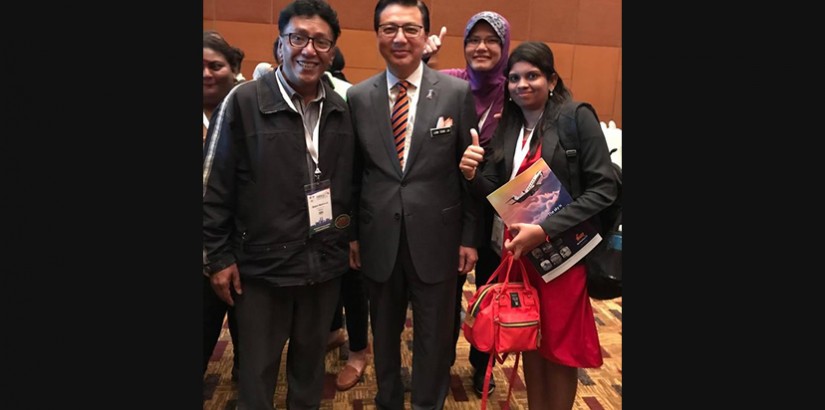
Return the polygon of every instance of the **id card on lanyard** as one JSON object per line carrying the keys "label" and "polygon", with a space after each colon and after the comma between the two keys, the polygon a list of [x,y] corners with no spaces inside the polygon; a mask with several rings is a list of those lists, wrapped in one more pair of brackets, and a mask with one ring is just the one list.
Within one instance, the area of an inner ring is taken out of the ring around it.
{"label": "id card on lanyard", "polygon": [[[305,132],[307,147],[307,152],[315,165],[315,172],[312,172],[312,182],[303,186],[307,199],[307,209],[309,212],[309,237],[325,230],[332,226],[332,183],[329,179],[321,180],[321,167],[318,166],[318,130],[321,126],[321,110],[325,107],[323,101],[318,109],[318,122],[312,132],[312,136]],[[307,159],[307,168],[312,166]]]}
{"label": "id card on lanyard", "polygon": [[[304,127],[304,134],[308,153],[314,165],[314,173],[312,170],[312,164],[308,163],[308,171],[311,176],[312,183],[304,185],[304,189],[307,202],[307,206],[309,223],[309,237],[329,228],[332,226],[332,213],[331,182],[329,179],[320,181],[321,171],[318,163],[319,159],[319,131],[322,113],[323,113],[323,100],[319,104],[318,118],[314,128],[311,134],[306,131],[306,127]],[[276,79],[279,89],[288,105],[296,112],[298,111],[284,89],[279,79]]]}
{"label": "id card on lanyard", "polygon": [[320,121],[320,113],[324,103],[320,105],[318,122],[314,129],[311,137],[307,134],[306,139],[308,156],[312,159],[312,163],[307,159],[307,166],[310,171],[314,163],[314,172],[311,172],[312,183],[304,185],[308,208],[309,226],[309,236],[312,236],[331,227],[332,223],[332,212],[331,183],[330,179],[320,180],[321,172],[318,162],[318,144]]}
{"label": "id card on lanyard", "polygon": [[326,229],[330,228],[332,221],[332,214],[331,197],[330,180],[324,180],[319,182],[306,185],[304,187],[306,195],[309,214],[309,235],[311,236]]}
{"label": "id card on lanyard", "polygon": [[[514,155],[513,168],[510,178],[512,180],[516,176],[521,165],[529,151],[530,144],[534,132],[530,132],[525,141],[525,128],[522,127],[517,141]],[[499,215],[495,213],[493,220],[493,224],[490,245],[493,250],[500,256],[503,248],[505,225]]]}
{"label": "id card on lanyard", "polygon": [[[309,156],[314,164],[314,172],[311,173],[312,183],[304,185],[308,208],[309,226],[309,236],[312,236],[331,227],[332,223],[332,212],[331,183],[330,179],[320,180],[321,175],[321,171],[318,165],[318,141],[320,122],[320,108],[318,122],[313,130],[312,137],[306,137]],[[308,170],[312,167],[308,159]]]}

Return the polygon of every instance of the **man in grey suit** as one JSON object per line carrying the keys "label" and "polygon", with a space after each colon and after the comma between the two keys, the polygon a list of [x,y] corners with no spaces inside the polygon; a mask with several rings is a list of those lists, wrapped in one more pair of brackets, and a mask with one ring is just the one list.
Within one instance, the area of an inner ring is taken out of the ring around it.
{"label": "man in grey suit", "polygon": [[356,135],[355,198],[355,241],[351,242],[351,266],[362,270],[368,290],[373,338],[374,361],[378,390],[375,400],[378,409],[404,409],[404,387],[401,379],[400,336],[405,324],[408,303],[412,304],[414,324],[411,404],[413,409],[442,409],[448,391],[450,366],[454,356],[453,329],[456,277],[472,270],[477,259],[476,247],[480,239],[480,204],[470,196],[458,167],[463,151],[471,142],[470,130],[478,121],[468,82],[434,71],[421,62],[429,30],[428,8],[423,2],[414,0],[379,0],[375,8],[374,23],[379,49],[388,69],[348,89],[348,102]]}

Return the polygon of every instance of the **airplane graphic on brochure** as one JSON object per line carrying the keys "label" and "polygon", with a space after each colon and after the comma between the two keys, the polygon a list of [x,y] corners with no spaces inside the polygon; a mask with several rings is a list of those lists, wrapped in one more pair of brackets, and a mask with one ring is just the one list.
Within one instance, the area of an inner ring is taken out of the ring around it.
{"label": "airplane graphic on brochure", "polygon": [[[544,160],[540,158],[535,164],[486,197],[507,227],[517,223],[539,224],[571,202],[572,198]],[[546,282],[555,279],[579,261],[599,243],[602,239],[593,225],[588,222],[584,222],[569,229],[532,250],[526,256]]]}
{"label": "airplane graphic on brochure", "polygon": [[542,184],[541,182],[543,174],[542,171],[538,171],[533,177],[530,181],[525,189],[520,193],[511,197],[508,201],[508,204],[513,204],[522,202],[532,195],[540,188]]}

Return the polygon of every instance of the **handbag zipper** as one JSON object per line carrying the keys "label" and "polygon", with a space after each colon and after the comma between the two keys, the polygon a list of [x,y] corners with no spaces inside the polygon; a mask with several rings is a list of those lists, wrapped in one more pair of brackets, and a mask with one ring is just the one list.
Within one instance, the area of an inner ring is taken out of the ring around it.
{"label": "handbag zipper", "polygon": [[485,295],[492,289],[497,286],[492,286],[483,290],[481,294],[478,297],[472,307],[471,312],[471,316],[476,317],[479,311],[480,304],[483,300]]}
{"label": "handbag zipper", "polygon": [[[473,317],[477,316],[479,309],[480,303],[484,300],[484,296],[491,290],[500,288],[503,283],[497,283],[492,286],[490,286],[483,290],[478,296],[475,302],[470,310],[471,314]],[[512,284],[518,284],[522,282],[509,282]]]}
{"label": "handbag zipper", "polygon": [[537,326],[539,323],[539,321],[530,321],[526,322],[499,322],[499,325],[503,327],[524,327]]}

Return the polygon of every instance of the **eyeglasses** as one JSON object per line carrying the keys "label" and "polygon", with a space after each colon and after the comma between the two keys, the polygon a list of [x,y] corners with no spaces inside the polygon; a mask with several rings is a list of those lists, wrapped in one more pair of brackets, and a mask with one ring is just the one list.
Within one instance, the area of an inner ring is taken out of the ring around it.
{"label": "eyeglasses", "polygon": [[501,47],[501,40],[497,37],[490,37],[483,39],[476,37],[469,37],[466,41],[466,45],[474,48],[479,46],[483,42],[488,48],[493,45]]}
{"label": "eyeglasses", "polygon": [[383,24],[378,26],[378,32],[385,37],[391,38],[396,36],[399,29],[403,29],[404,36],[408,38],[412,38],[417,37],[423,32],[423,26],[411,24],[406,24],[401,26],[394,24]]}
{"label": "eyeglasses", "polygon": [[290,45],[295,48],[304,48],[308,45],[310,40],[312,41],[316,51],[322,52],[326,52],[330,50],[334,44],[332,41],[322,38],[316,38],[294,33],[287,33],[281,37],[287,37]]}

